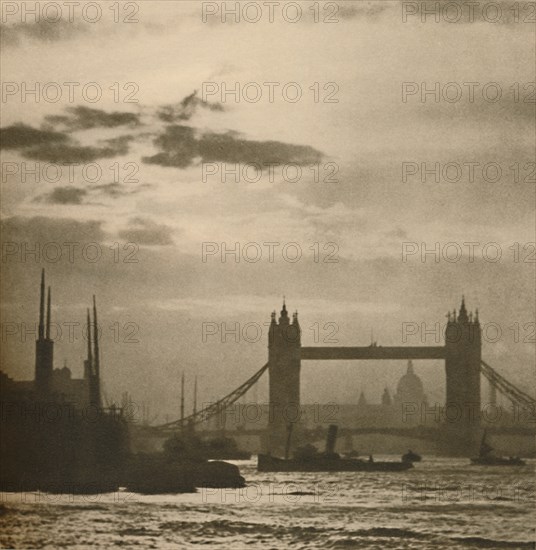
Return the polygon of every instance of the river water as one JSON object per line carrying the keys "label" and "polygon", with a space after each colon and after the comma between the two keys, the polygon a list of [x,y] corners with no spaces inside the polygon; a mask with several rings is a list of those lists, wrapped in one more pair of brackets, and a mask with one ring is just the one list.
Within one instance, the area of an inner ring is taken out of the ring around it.
{"label": "river water", "polygon": [[395,473],[344,473],[328,474],[308,473],[260,474],[255,471],[255,460],[236,462],[248,483],[247,488],[232,490],[205,489],[192,494],[143,496],[126,492],[89,496],[34,493],[2,493],[0,544],[3,548],[147,548],[298,549],[456,549],[535,548],[534,530],[536,522],[534,459],[524,467],[483,467],[470,465],[468,459],[427,458],[410,471]]}

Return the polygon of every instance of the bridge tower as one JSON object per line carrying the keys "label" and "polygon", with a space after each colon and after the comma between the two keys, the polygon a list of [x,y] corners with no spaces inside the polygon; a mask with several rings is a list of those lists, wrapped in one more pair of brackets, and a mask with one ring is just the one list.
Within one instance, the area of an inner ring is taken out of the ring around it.
{"label": "bridge tower", "polygon": [[269,334],[268,352],[269,360],[269,400],[270,406],[268,422],[268,438],[266,451],[279,455],[284,453],[289,437],[289,430],[295,433],[300,414],[300,379],[301,357],[301,332],[296,311],[290,321],[284,300],[283,305],[278,322],[276,322],[276,312],[272,312]]}
{"label": "bridge tower", "polygon": [[463,296],[459,314],[449,312],[445,338],[446,397],[445,412],[446,427],[449,433],[449,442],[456,447],[467,452],[468,445],[474,445],[479,436],[481,400],[480,375],[481,353],[481,330],[478,317],[478,309],[474,315],[467,312]]}

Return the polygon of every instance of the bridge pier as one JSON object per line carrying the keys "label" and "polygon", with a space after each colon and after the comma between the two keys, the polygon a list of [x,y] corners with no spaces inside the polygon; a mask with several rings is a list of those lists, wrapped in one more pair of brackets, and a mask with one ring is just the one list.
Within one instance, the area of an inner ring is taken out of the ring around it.
{"label": "bridge pier", "polygon": [[290,323],[285,303],[284,302],[278,322],[276,322],[276,312],[272,312],[269,334],[269,405],[268,434],[265,451],[283,457],[288,443],[294,448],[299,433],[300,401],[301,334],[296,311]]}
{"label": "bridge pier", "polygon": [[473,453],[480,436],[481,386],[481,332],[477,310],[474,317],[466,311],[463,298],[458,316],[449,314],[445,337],[446,402],[444,412],[445,434],[450,452],[456,454],[467,454],[468,450]]}

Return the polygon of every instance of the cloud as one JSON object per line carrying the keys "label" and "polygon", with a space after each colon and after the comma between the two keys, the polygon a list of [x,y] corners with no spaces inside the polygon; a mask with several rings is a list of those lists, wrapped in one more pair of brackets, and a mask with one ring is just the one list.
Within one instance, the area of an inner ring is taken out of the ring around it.
{"label": "cloud", "polygon": [[100,191],[104,194],[112,198],[119,198],[129,193],[123,191],[124,186],[116,182],[111,183],[98,185],[94,188]]}
{"label": "cloud", "polygon": [[117,199],[138,193],[144,188],[152,187],[150,184],[143,184],[133,189],[116,182],[98,185],[87,188],[80,188],[69,185],[56,187],[50,192],[35,198],[33,202],[66,205],[64,204],[78,205],[89,204],[87,200],[92,195],[97,195],[106,196],[113,199]]}
{"label": "cloud", "polygon": [[121,126],[128,126],[133,127],[140,124],[139,116],[135,113],[114,111],[115,112],[108,112],[83,106],[67,108],[69,115],[49,115],[45,117],[46,122],[54,126],[59,125],[63,125],[64,129],[70,131],[83,130],[101,127],[104,128],[113,128]]}
{"label": "cloud", "polygon": [[179,121],[189,121],[199,108],[203,108],[212,111],[224,112],[224,107],[219,103],[208,103],[207,101],[200,99],[197,95],[197,89],[192,94],[186,97],[179,103],[175,105],[168,105],[161,107],[158,111],[157,116],[163,121],[167,123],[171,123]]}
{"label": "cloud", "polygon": [[20,216],[13,216],[0,221],[2,241],[28,242],[33,243],[62,242],[75,242],[80,243],[103,242],[105,234],[102,228],[102,222],[93,220],[83,222],[66,218],[51,218],[43,216],[24,217]]}
{"label": "cloud", "polygon": [[271,163],[285,164],[292,163],[303,165],[318,162],[322,157],[322,153],[309,146],[297,145],[274,141],[254,141],[245,139],[235,132],[229,132],[221,134],[208,132],[203,134],[197,133],[195,129],[187,126],[179,125],[174,125],[166,128],[165,133],[156,138],[155,143],[162,151],[151,157],[144,157],[144,162],[169,167],[185,168],[193,164],[195,159],[199,159],[203,162],[256,163],[261,165]]}
{"label": "cloud", "polygon": [[0,145],[0,149],[17,149],[27,147],[57,143],[64,143],[68,141],[68,136],[59,132],[48,130],[39,130],[23,124],[18,124],[7,127],[1,131]]}
{"label": "cloud", "polygon": [[83,199],[87,196],[88,192],[86,189],[78,188],[71,186],[62,186],[54,188],[52,192],[48,193],[45,197],[46,202],[53,204],[72,204],[79,205],[83,203]]}
{"label": "cloud", "polygon": [[20,149],[23,156],[30,159],[58,163],[91,162],[99,158],[107,158],[127,154],[129,150],[128,143],[135,138],[129,135],[103,140],[104,146],[100,147],[81,145],[67,134],[49,129],[39,130],[23,124],[18,124],[2,129],[0,144],[0,149]]}
{"label": "cloud", "polygon": [[150,220],[139,218],[135,218],[131,220],[128,228],[118,232],[119,237],[129,242],[133,242],[139,245],[149,245],[147,246],[157,245],[166,246],[175,244],[172,238],[173,229],[167,225],[159,224]]}
{"label": "cloud", "polygon": [[115,147],[119,149],[124,148],[128,148],[128,145],[130,142],[135,140],[135,136],[129,135],[121,135],[123,136],[118,136],[114,138],[110,138],[102,141],[112,147]]}
{"label": "cloud", "polygon": [[92,162],[100,158],[108,158],[126,154],[129,148],[122,146],[98,147],[75,145],[71,145],[56,143],[45,144],[25,150],[22,153],[25,158],[36,160],[40,160],[53,163],[85,163]]}
{"label": "cloud", "polygon": [[96,191],[106,195],[111,198],[119,198],[137,193],[143,189],[152,187],[152,184],[143,184],[139,186],[134,189],[131,188],[116,182],[112,182],[110,183],[98,185],[93,188]]}
{"label": "cloud", "polygon": [[15,46],[19,45],[22,38],[43,42],[56,42],[62,40],[70,39],[78,36],[81,32],[85,32],[87,28],[75,22],[71,22],[61,19],[55,22],[43,20],[33,23],[20,22],[10,25],[0,24],[0,42],[3,47]]}

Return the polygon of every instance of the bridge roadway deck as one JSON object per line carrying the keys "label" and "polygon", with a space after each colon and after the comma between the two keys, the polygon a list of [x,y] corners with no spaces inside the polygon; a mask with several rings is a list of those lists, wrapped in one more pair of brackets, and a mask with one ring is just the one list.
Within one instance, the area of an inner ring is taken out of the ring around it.
{"label": "bridge roadway deck", "polygon": [[313,347],[301,347],[301,360],[383,360],[410,359],[445,359],[445,346],[391,347],[387,346],[345,347],[330,347],[317,346]]}

